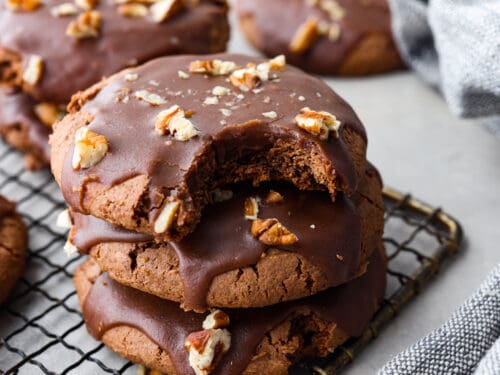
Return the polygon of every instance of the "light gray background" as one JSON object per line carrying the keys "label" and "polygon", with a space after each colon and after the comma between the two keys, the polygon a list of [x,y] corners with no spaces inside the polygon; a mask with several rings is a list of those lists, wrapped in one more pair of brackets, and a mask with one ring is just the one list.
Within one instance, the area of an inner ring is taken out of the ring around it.
{"label": "light gray background", "polygon": [[[440,206],[462,222],[466,237],[461,253],[447,263],[435,280],[411,303],[399,315],[343,374],[372,374],[389,359],[444,322],[455,309],[477,288],[486,275],[500,260],[500,218],[500,140],[496,138],[477,122],[458,119],[451,114],[441,96],[423,83],[413,73],[405,72],[395,74],[359,79],[326,79],[329,85],[348,101],[355,109],[367,129],[369,140],[369,158],[380,170],[386,184],[405,192],[410,192],[419,198],[433,205]],[[233,22],[233,34],[229,51],[251,54],[257,54],[246,42]]]}

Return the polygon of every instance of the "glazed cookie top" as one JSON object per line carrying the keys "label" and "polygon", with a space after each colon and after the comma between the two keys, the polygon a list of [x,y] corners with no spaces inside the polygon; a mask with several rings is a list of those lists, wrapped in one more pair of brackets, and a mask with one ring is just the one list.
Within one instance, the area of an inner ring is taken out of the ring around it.
{"label": "glazed cookie top", "polygon": [[[386,0],[276,0],[272,1],[260,0],[238,0],[238,13],[240,20],[251,19],[251,28],[246,32],[254,32],[250,39],[265,53],[269,55],[284,53],[292,64],[302,67],[307,70],[323,74],[330,74],[340,69],[347,58],[359,45],[364,38],[374,35],[382,35],[392,41],[390,10]],[[277,19],[287,21],[281,22],[279,27],[275,27]]]}
{"label": "glazed cookie top", "polygon": [[213,374],[237,375],[242,373],[250,361],[257,346],[269,331],[291,316],[313,314],[328,322],[335,322],[343,331],[352,336],[358,336],[362,333],[384,295],[386,282],[383,248],[372,255],[366,274],[351,282],[306,299],[258,309],[225,310],[211,314],[212,318],[205,319],[205,315],[183,312],[176,303],[161,299],[122,285],[114,281],[106,274],[99,276],[83,302],[83,315],[89,331],[93,337],[100,340],[106,332],[115,327],[128,326],[140,330],[169,355],[176,369],[178,374],[193,374],[193,361],[188,350],[196,349],[203,353],[203,347],[197,347],[196,343],[205,342],[210,339],[216,343],[223,337],[224,349],[209,362]]}
{"label": "glazed cookie top", "polygon": [[[162,0],[158,1],[96,0],[77,0],[73,3],[61,0],[6,0],[0,3],[0,46],[2,58],[10,63],[10,69],[20,67],[14,80],[39,101],[64,104],[70,100],[72,94],[93,84],[102,78],[128,66],[134,65],[162,55],[186,53],[206,53],[224,51],[228,36],[227,7],[224,1],[216,0]],[[0,77],[4,76],[0,70]]]}
{"label": "glazed cookie top", "polygon": [[125,71],[74,97],[70,108],[71,114],[57,124],[52,139],[52,169],[72,210],[92,215],[130,229],[167,238],[180,238],[193,230],[201,215],[201,208],[211,200],[210,192],[219,186],[244,180],[288,180],[301,189],[328,190],[334,199],[337,189],[352,195],[364,175],[366,156],[366,135],[362,125],[350,106],[321,81],[287,65],[281,57],[269,61],[237,55],[214,55],[205,57],[187,56],[162,58],[137,68]]}

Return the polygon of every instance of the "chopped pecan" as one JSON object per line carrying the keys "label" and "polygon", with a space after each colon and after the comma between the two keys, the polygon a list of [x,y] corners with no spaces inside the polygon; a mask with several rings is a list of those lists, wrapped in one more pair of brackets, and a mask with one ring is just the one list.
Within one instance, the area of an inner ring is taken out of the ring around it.
{"label": "chopped pecan", "polygon": [[125,17],[134,18],[142,18],[146,16],[149,12],[149,8],[142,4],[133,3],[129,3],[131,4],[124,4],[119,6],[118,9],[118,13],[123,16]]}
{"label": "chopped pecan", "polygon": [[76,130],[75,137],[74,152],[72,162],[73,170],[86,169],[96,165],[102,160],[108,151],[109,148],[107,139],[102,135],[100,135],[92,131],[87,127],[83,127]]}
{"label": "chopped pecan", "polygon": [[66,35],[79,39],[91,38],[95,38],[99,36],[99,34],[101,23],[101,16],[100,12],[96,11],[86,11],[80,15],[77,19],[71,22],[68,26],[66,30]]}
{"label": "chopped pecan", "polygon": [[166,203],[161,212],[157,218],[154,224],[154,229],[155,233],[165,233],[172,225],[174,221],[181,203],[177,201],[171,201]]}
{"label": "chopped pecan", "polygon": [[187,117],[187,113],[182,110],[177,104],[168,109],[160,112],[156,118],[155,125],[155,129],[158,134],[161,135],[171,134],[176,140],[182,141],[186,141],[198,135],[199,131],[195,128],[193,124]]}
{"label": "chopped pecan", "polygon": [[180,0],[161,0],[154,3],[151,7],[151,12],[153,20],[158,23],[161,23],[170,18],[177,13],[183,8],[183,2]]}
{"label": "chopped pecan", "polygon": [[228,327],[230,323],[230,319],[228,315],[222,311],[220,310],[215,310],[207,316],[204,321],[202,325],[203,329],[213,329],[224,328]]}
{"label": "chopped pecan", "polygon": [[53,104],[43,102],[38,104],[34,107],[34,111],[39,120],[45,125],[51,127],[52,125],[63,117],[64,113],[59,107]]}
{"label": "chopped pecan", "polygon": [[207,329],[200,331],[191,333],[185,340],[185,347],[189,354],[189,363],[196,375],[208,375],[214,370],[221,359],[223,354],[227,352],[231,345],[231,337],[229,331],[225,329]]}
{"label": "chopped pecan", "polygon": [[29,59],[26,68],[24,69],[22,77],[23,81],[30,85],[36,85],[40,80],[42,78],[44,65],[43,66],[43,61],[41,57],[37,55],[32,55]]}
{"label": "chopped pecan", "polygon": [[190,63],[189,72],[194,73],[208,74],[216,76],[223,75],[228,75],[232,73],[237,68],[235,63],[231,61],[224,61],[216,59],[217,60],[197,60]]}
{"label": "chopped pecan", "polygon": [[289,46],[290,51],[297,54],[301,54],[308,50],[316,40],[319,35],[318,24],[318,20],[314,17],[310,17],[302,24],[299,27],[295,33]]}
{"label": "chopped pecan", "polygon": [[327,140],[329,136],[330,131],[333,131],[336,137],[338,138],[341,124],[334,115],[325,111],[314,111],[307,107],[301,109],[300,114],[295,117],[295,121],[297,125],[304,130],[319,137],[321,140]]}
{"label": "chopped pecan", "polygon": [[291,232],[276,219],[272,218],[270,219],[257,219],[252,222],[251,231],[252,235],[256,238],[261,242],[267,245],[272,246],[286,246],[291,245],[297,242],[298,240],[297,236]]}
{"label": "chopped pecan", "polygon": [[21,11],[30,12],[36,10],[38,7],[42,5],[41,1],[39,0],[7,0],[6,2],[6,6],[10,11],[17,12],[23,12]]}
{"label": "chopped pecan", "polygon": [[87,11],[94,9],[98,4],[98,0],[75,0],[75,4],[80,8]]}
{"label": "chopped pecan", "polygon": [[259,199],[256,197],[250,197],[245,200],[244,215],[246,220],[255,220],[258,218],[259,208]]}
{"label": "chopped pecan", "polygon": [[284,199],[283,195],[276,191],[272,190],[270,190],[270,191],[265,199],[266,203],[279,203],[283,201]]}

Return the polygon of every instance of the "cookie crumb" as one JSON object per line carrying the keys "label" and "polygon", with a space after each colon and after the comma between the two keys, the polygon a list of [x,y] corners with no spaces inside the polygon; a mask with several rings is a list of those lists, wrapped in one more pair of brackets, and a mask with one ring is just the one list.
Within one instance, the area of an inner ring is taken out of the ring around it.
{"label": "cookie crumb", "polygon": [[225,87],[221,86],[215,86],[212,90],[212,94],[216,96],[223,96],[228,95],[231,91],[231,90]]}
{"label": "cookie crumb", "polygon": [[50,12],[53,17],[64,17],[73,16],[77,14],[78,12],[78,8],[72,3],[63,3],[58,5],[51,8]]}
{"label": "cookie crumb", "polygon": [[274,111],[269,111],[271,112],[266,112],[262,113],[263,116],[270,119],[276,119],[278,116],[276,112]]}
{"label": "cookie crumb", "polygon": [[182,79],[189,79],[190,77],[191,76],[187,73],[181,70],[179,70],[178,73],[178,77]]}
{"label": "cookie crumb", "polygon": [[139,76],[137,73],[129,73],[124,76],[125,81],[129,82],[133,82],[138,80]]}
{"label": "cookie crumb", "polygon": [[232,111],[228,109],[223,108],[219,110],[221,111],[220,112],[226,117],[228,117],[232,115]]}
{"label": "cookie crumb", "polygon": [[71,228],[72,224],[70,215],[68,209],[62,211],[58,214],[56,222],[56,226],[62,228],[67,229]]}
{"label": "cookie crumb", "polygon": [[215,96],[208,96],[210,97],[206,97],[203,103],[205,105],[215,105],[219,104],[219,99]]}
{"label": "cookie crumb", "polygon": [[153,106],[157,106],[166,103],[166,100],[165,100],[157,94],[149,92],[148,90],[139,90],[134,93],[135,98],[146,102]]}

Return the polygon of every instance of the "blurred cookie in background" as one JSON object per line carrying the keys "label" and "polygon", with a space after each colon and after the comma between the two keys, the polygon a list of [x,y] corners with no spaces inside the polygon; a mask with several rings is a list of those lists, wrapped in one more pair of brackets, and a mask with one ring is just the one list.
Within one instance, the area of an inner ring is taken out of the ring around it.
{"label": "blurred cookie in background", "polygon": [[391,16],[387,0],[237,0],[237,12],[242,31],[253,46],[268,56],[274,56],[278,54],[285,54],[288,62],[312,73],[327,75],[357,76],[383,73],[403,68],[404,66],[392,37],[391,24]]}
{"label": "blurred cookie in background", "polygon": [[16,211],[15,204],[0,196],[0,305],[4,302],[19,278],[24,268],[27,251],[27,244],[28,240],[27,229],[21,217]]}
{"label": "blurred cookie in background", "polygon": [[202,54],[224,51],[229,37],[229,27],[227,19],[228,7],[224,1],[214,0],[191,1],[187,0],[161,0],[154,3],[149,1],[79,0],[74,3],[61,0],[9,0],[0,4],[0,88],[0,134],[6,141],[27,154],[27,165],[29,169],[37,169],[49,165],[48,137],[52,124],[65,115],[65,108],[73,94],[124,68],[142,63],[160,56],[185,53]]}

